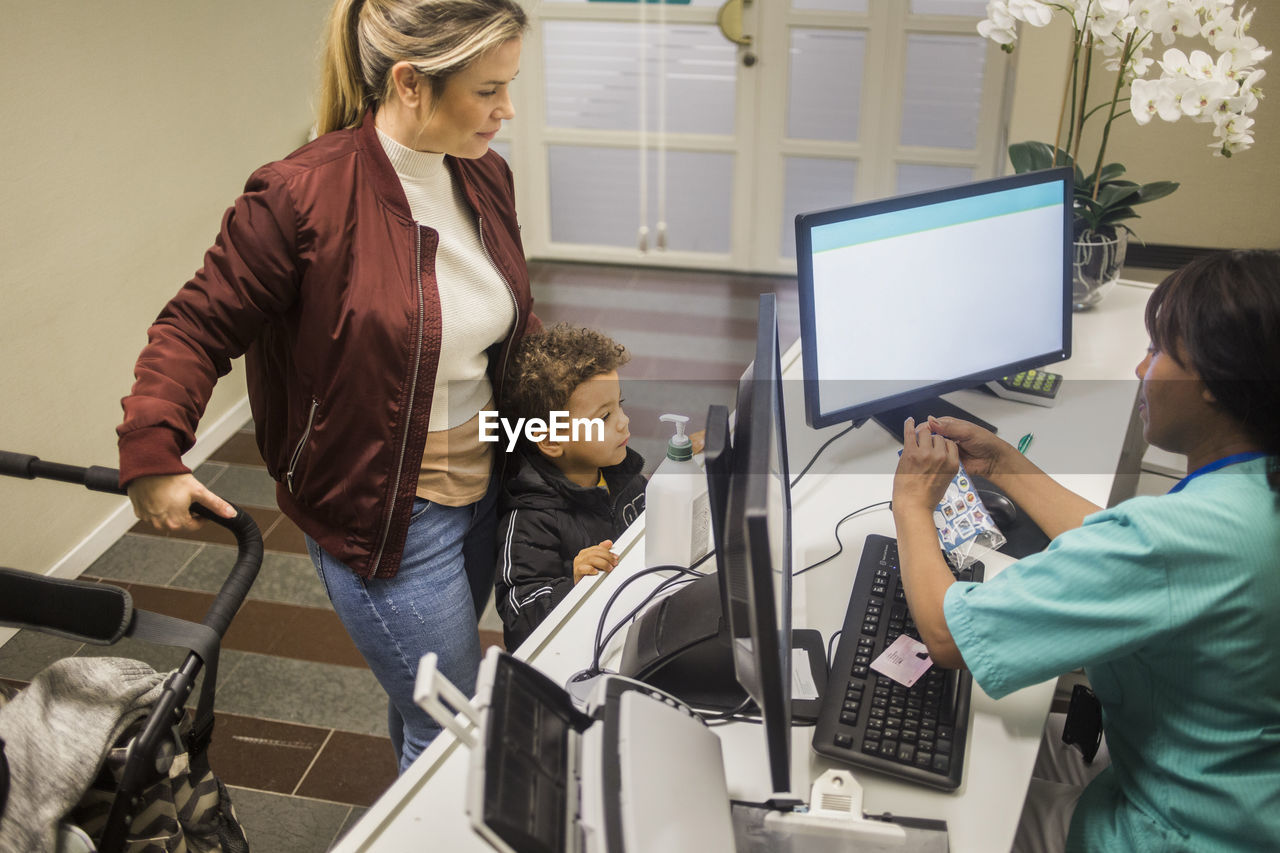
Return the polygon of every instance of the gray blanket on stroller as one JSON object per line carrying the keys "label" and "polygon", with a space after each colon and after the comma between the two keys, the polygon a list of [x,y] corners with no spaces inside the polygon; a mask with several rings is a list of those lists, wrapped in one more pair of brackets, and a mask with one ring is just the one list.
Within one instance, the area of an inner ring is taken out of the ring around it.
{"label": "gray blanket on stroller", "polygon": [[4,741],[11,774],[10,796],[0,823],[0,853],[24,853],[55,850],[58,821],[75,806],[96,776],[104,758],[122,731],[142,716],[161,695],[165,676],[139,661],[121,658],[75,657],[58,660],[36,676],[30,686],[0,710],[0,737]]}

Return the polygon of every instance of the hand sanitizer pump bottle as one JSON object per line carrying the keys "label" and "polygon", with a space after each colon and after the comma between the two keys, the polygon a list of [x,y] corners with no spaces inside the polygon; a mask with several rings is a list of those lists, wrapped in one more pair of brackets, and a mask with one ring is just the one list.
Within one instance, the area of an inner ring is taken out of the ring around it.
{"label": "hand sanitizer pump bottle", "polygon": [[690,567],[709,551],[710,513],[706,479],[700,467],[692,458],[692,442],[684,432],[689,417],[665,413],[659,420],[675,424],[676,433],[668,442],[666,456],[650,479],[646,488],[645,567],[668,565]]}

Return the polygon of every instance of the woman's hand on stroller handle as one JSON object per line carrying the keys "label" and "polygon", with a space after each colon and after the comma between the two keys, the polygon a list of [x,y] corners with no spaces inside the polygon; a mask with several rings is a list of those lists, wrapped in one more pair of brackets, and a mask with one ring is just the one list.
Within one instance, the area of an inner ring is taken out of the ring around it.
{"label": "woman's hand on stroller handle", "polygon": [[234,518],[237,513],[236,508],[212,492],[191,474],[140,477],[129,484],[127,491],[136,516],[160,532],[198,529],[203,522],[191,510],[192,505],[201,505],[216,515],[225,518]]}

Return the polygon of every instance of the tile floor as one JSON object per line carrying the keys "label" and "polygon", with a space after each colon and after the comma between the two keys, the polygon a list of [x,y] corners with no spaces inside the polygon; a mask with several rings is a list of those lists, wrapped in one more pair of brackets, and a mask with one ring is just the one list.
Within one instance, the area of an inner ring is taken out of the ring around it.
{"label": "tile floor", "polygon": [[[281,853],[325,852],[394,779],[395,768],[386,728],[385,697],[334,614],[306,553],[300,531],[275,508],[274,486],[261,463],[249,424],[220,447],[195,473],[217,493],[248,510],[262,529],[266,553],[260,576],[225,637],[216,693],[216,726],[210,764],[229,788],[254,850]],[[784,347],[798,336],[794,279],[590,265],[535,263],[530,265],[538,314],[547,325],[562,321],[597,327],[628,347],[633,360],[621,371],[637,448],[654,467],[664,451],[665,429],[656,416],[674,410],[701,420],[710,402],[732,405],[738,376],[753,354],[758,293],[778,291]],[[139,607],[199,620],[235,559],[234,541],[223,529],[207,524],[200,533],[161,538],[138,525],[110,547],[83,575],[127,587]],[[138,658],[163,671],[179,665],[184,653],[127,640],[105,649],[29,631],[21,631],[0,649],[0,679],[21,687],[53,660],[70,655],[111,655]],[[500,625],[491,607],[481,622],[484,645],[501,643]]]}

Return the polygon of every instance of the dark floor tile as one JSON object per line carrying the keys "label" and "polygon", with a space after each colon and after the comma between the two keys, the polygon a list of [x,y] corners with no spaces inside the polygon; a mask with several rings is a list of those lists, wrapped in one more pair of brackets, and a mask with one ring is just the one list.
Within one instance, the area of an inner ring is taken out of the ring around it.
{"label": "dark floor tile", "polygon": [[[360,667],[366,666],[335,613],[327,607],[313,607],[251,599],[243,603],[222,639],[222,649],[281,656],[295,659]],[[127,584],[137,607],[196,622],[203,620],[215,596],[204,591],[137,584]]]}
{"label": "dark floor tile", "polygon": [[241,465],[265,467],[252,430],[252,421],[245,427],[250,431],[241,431],[236,433],[209,456],[210,461]]}
{"label": "dark floor tile", "polygon": [[369,669],[305,661],[248,653],[237,653],[238,663],[230,677],[221,678],[218,693],[218,709],[234,714],[381,736],[387,735],[387,696]]}
{"label": "dark floor tile", "polygon": [[494,646],[506,650],[501,631],[494,631],[480,630],[479,634],[482,651]]}
{"label": "dark floor tile", "polygon": [[209,752],[210,765],[225,784],[292,795],[331,733],[331,729],[277,722],[230,714],[217,713],[215,717],[215,729]]}
{"label": "dark floor tile", "polygon": [[366,667],[365,662],[335,612],[330,609],[291,607],[287,613],[281,612],[284,629],[277,640],[268,650],[270,654],[295,659],[357,667]]}
{"label": "dark floor tile", "polygon": [[202,622],[215,596],[209,593],[137,583],[122,584],[128,589],[132,596],[136,607],[190,621]]}
{"label": "dark floor tile", "polygon": [[120,581],[133,581],[157,585],[167,585],[204,547],[199,543],[148,535],[138,535],[130,533],[121,537],[84,571],[84,576]]}
{"label": "dark floor tile", "polygon": [[350,815],[351,806],[240,788],[232,786],[230,794],[238,818],[244,830],[251,849],[257,853],[321,853],[329,849],[333,840]]}
{"label": "dark floor tile", "polygon": [[364,806],[372,805],[377,799],[398,777],[397,765],[390,739],[339,731],[335,731],[320,752],[311,768],[296,791],[296,795]]}
{"label": "dark floor tile", "polygon": [[307,555],[307,550],[304,535],[294,522],[282,515],[271,529],[264,534],[264,546],[267,550],[285,553]]}
{"label": "dark floor tile", "polygon": [[0,676],[14,680],[28,681],[54,661],[75,655],[84,644],[77,641],[42,633],[34,630],[26,629],[19,631],[0,648]]}

